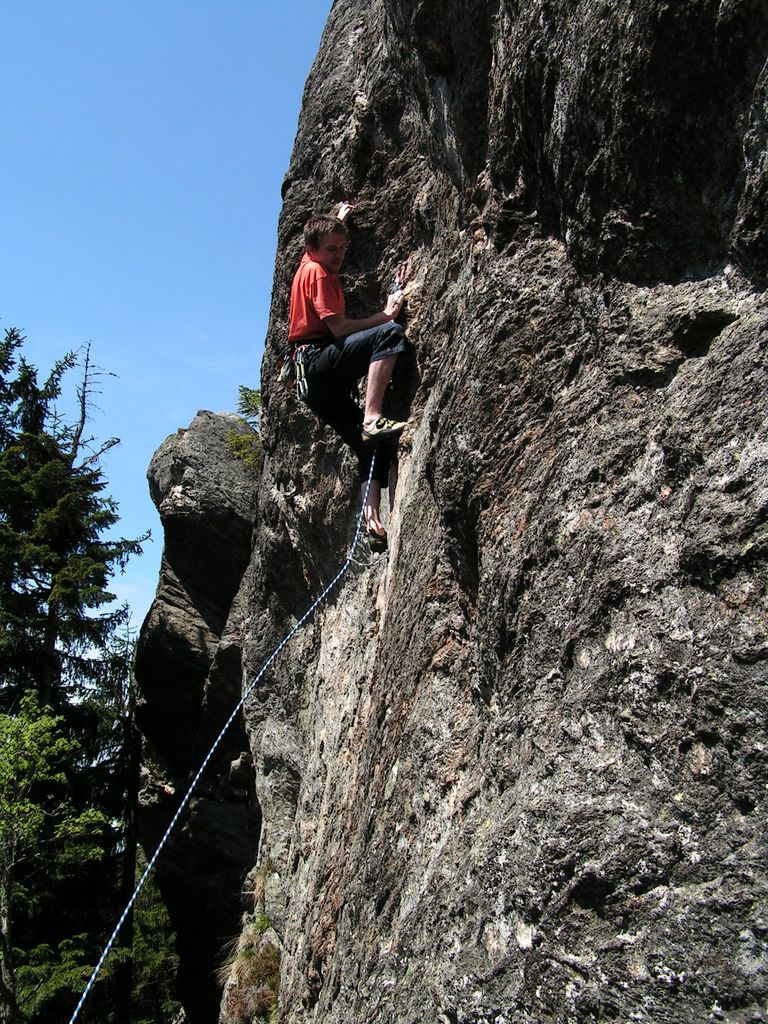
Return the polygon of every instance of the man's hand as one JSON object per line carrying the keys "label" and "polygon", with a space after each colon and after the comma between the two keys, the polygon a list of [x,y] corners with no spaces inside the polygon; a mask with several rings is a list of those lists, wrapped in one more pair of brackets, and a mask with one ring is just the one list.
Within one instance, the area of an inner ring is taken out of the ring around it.
{"label": "man's hand", "polygon": [[344,222],[354,209],[353,205],[343,201],[339,205],[338,210],[335,215],[342,223]]}
{"label": "man's hand", "polygon": [[395,319],[399,314],[404,302],[404,293],[400,290],[389,295],[387,301],[384,311],[385,315],[393,319]]}

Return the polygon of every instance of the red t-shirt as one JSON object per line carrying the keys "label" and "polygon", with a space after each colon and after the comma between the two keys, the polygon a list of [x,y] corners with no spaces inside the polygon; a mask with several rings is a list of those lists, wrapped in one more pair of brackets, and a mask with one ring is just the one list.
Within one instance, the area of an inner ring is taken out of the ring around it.
{"label": "red t-shirt", "polygon": [[290,319],[288,341],[296,341],[319,337],[325,339],[332,335],[324,321],[326,317],[338,314],[345,315],[345,300],[338,276],[331,273],[305,253],[293,279],[290,302]]}

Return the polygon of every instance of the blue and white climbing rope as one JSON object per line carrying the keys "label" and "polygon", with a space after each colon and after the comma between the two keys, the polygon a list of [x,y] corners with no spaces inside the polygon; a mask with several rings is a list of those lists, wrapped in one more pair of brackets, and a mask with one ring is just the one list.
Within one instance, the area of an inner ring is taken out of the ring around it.
{"label": "blue and white climbing rope", "polygon": [[92,989],[121,929],[153,869],[156,862],[192,795],[204,771],[227,731],[241,710],[245,702],[265,673],[293,637],[311,617],[346,573],[352,563],[360,536],[370,489],[375,461],[374,451],[367,481],[352,543],[345,562],[337,574],[271,653],[249,685],[228,718],[196,773],[147,866],[140,878],[130,899],[103,950],[68,1024],[74,1024]]}

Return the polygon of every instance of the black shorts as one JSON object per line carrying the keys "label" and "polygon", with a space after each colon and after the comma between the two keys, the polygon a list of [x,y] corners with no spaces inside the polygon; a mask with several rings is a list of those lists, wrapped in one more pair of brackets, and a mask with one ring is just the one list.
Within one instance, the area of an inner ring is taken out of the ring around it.
{"label": "black shorts", "polygon": [[367,374],[370,363],[394,355],[404,353],[408,347],[403,328],[393,321],[351,335],[342,341],[334,341],[324,347],[311,362],[307,372],[310,390],[313,378],[317,378],[318,385],[324,387],[331,381],[319,380],[327,375],[337,381],[350,385]]}
{"label": "black shorts", "polygon": [[351,386],[367,374],[370,364],[387,357],[399,355],[407,350],[407,340],[401,326],[393,321],[351,335],[342,341],[334,341],[318,351],[306,350],[306,376],[308,389],[305,401],[321,421],[329,425],[356,454],[358,462],[358,472],[361,482],[367,481],[374,449],[376,454],[373,476],[383,487],[387,486],[391,458],[395,447],[391,439],[374,444],[362,441],[363,411],[351,395]]}

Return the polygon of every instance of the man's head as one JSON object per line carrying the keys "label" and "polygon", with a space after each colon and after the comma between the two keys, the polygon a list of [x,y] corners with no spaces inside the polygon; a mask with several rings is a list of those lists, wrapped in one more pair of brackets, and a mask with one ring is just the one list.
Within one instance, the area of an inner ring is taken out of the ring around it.
{"label": "man's head", "polygon": [[312,259],[319,263],[327,270],[332,273],[338,273],[343,262],[348,244],[348,234],[345,225],[338,218],[328,215],[312,217],[304,226],[304,236],[306,251]]}

